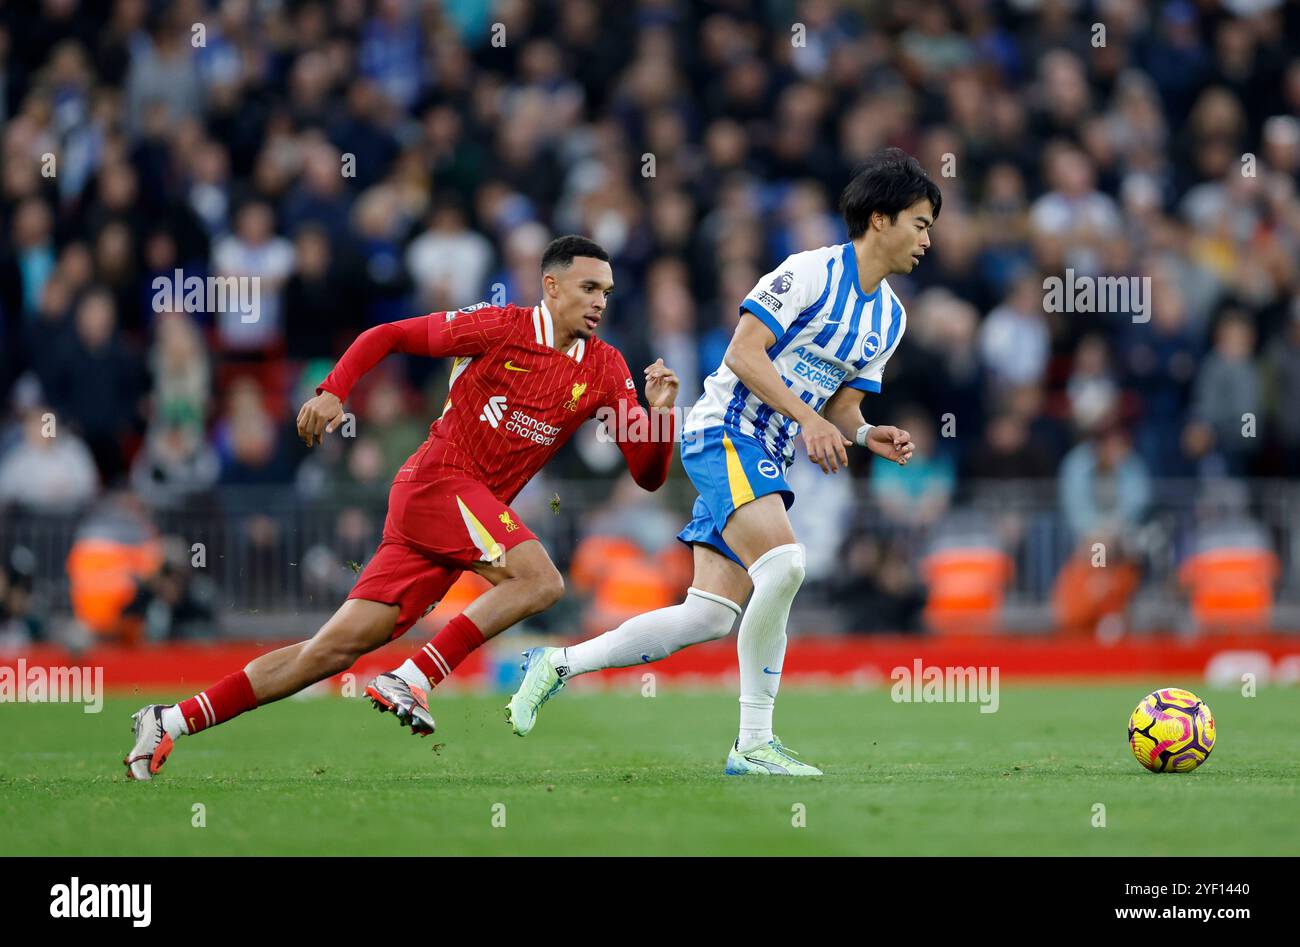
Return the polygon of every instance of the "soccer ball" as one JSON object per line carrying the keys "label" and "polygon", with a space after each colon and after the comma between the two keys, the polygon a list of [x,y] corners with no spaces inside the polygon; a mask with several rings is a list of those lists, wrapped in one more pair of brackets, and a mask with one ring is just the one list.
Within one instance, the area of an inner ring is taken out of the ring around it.
{"label": "soccer ball", "polygon": [[1144,698],[1130,716],[1128,728],[1129,745],[1137,761],[1152,772],[1190,772],[1202,764],[1214,748],[1216,737],[1215,721],[1209,707],[1190,691],[1177,688],[1166,688],[1155,691]]}

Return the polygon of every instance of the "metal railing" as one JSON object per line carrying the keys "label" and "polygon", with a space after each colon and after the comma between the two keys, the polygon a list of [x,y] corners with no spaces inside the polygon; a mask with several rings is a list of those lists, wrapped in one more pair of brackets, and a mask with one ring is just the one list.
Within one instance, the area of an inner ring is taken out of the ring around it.
{"label": "metal railing", "polygon": [[[305,498],[292,488],[228,488],[171,509],[150,509],[147,497],[131,499],[112,516],[103,515],[103,505],[77,514],[44,514],[16,509],[0,511],[0,552],[6,562],[20,549],[53,616],[71,612],[67,559],[79,534],[145,527],[167,543],[173,559],[202,571],[227,630],[243,628],[240,617],[326,614],[336,608],[380,540],[386,509],[387,487]],[[1000,547],[1015,564],[1007,599],[1007,627],[1042,631],[1050,622],[1050,596],[1059,569],[1081,545],[1061,514],[1055,481],[964,483],[942,515],[924,524],[887,511],[872,495],[869,482],[858,481],[845,501],[832,505],[819,495],[801,497],[837,527],[829,532],[834,554],[810,558],[809,576],[799,599],[796,626],[845,631],[860,630],[873,604],[854,595],[881,587],[878,571],[891,564],[894,581],[921,593],[919,564],[930,550],[958,536]],[[1164,481],[1153,484],[1151,507],[1140,522],[1124,524],[1114,539],[1142,568],[1142,582],[1134,603],[1134,626],[1170,626],[1187,608],[1177,570],[1207,530],[1246,523],[1279,558],[1278,607],[1300,609],[1300,483],[1259,479],[1226,485],[1192,481]],[[564,572],[594,523],[618,530],[621,511],[611,503],[611,481],[556,481],[540,478],[513,504]],[[649,516],[663,545],[686,520],[694,494],[685,478],[676,477],[660,494],[639,497],[640,540]],[[799,535],[807,547],[819,542],[817,536]]]}

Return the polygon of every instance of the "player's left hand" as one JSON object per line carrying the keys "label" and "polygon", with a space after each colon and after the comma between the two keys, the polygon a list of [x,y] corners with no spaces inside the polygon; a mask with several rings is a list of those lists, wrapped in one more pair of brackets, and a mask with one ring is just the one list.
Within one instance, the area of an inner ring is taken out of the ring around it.
{"label": "player's left hand", "polygon": [[673,371],[665,366],[663,359],[659,359],[645,369],[646,380],[645,391],[647,400],[652,408],[670,408],[674,405],[680,384],[679,379]]}
{"label": "player's left hand", "polygon": [[874,453],[900,465],[905,465],[912,456],[915,446],[908,432],[897,427],[885,425],[875,425],[867,434],[867,447]]}
{"label": "player's left hand", "polygon": [[309,448],[315,444],[323,444],[324,434],[333,432],[345,419],[341,400],[331,392],[324,391],[303,404],[296,421],[298,435]]}

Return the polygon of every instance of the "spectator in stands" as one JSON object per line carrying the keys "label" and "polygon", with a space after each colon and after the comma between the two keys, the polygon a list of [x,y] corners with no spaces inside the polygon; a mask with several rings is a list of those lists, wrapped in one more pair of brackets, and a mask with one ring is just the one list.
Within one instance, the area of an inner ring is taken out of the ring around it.
{"label": "spectator in stands", "polygon": [[399,143],[390,129],[400,114],[373,81],[361,78],[352,82],[347,90],[346,113],[332,124],[329,138],[342,154],[349,155],[357,188],[367,188],[385,178],[399,154]]}
{"label": "spectator in stands", "polygon": [[200,433],[204,430],[211,399],[211,368],[202,339],[191,317],[187,313],[160,313],[156,329],[156,342],[150,354],[150,370],[152,377],[152,416],[188,426]]}
{"label": "spectator in stands", "polygon": [[164,417],[150,425],[143,447],[137,454],[132,466],[130,478],[132,488],[152,509],[173,509],[192,508],[195,499],[208,491],[216,482],[220,473],[220,463],[213,447],[204,440],[201,429],[185,421]]}
{"label": "spectator in stands", "polygon": [[216,243],[213,249],[214,271],[221,277],[252,277],[258,280],[256,313],[241,311],[242,307],[227,305],[223,311],[216,314],[217,336],[222,353],[263,356],[282,345],[284,329],[281,297],[283,286],[293,271],[294,253],[292,242],[275,234],[273,212],[267,204],[255,201],[247,204],[238,211],[234,233]]}
{"label": "spectator in stands", "polygon": [[1257,452],[1263,432],[1258,426],[1263,422],[1259,373],[1254,357],[1255,331],[1250,319],[1238,308],[1229,308],[1224,312],[1216,329],[1214,348],[1202,362],[1194,384],[1191,419],[1184,433],[1184,445],[1189,455],[1199,459],[1202,475],[1225,474],[1240,476],[1246,474],[1250,458]]}
{"label": "spectator in stands", "polygon": [[638,324],[625,345],[625,352],[630,364],[649,364],[660,357],[674,367],[680,381],[679,404],[692,406],[702,392],[695,303],[689,291],[688,269],[683,261],[673,258],[662,258],[651,264],[646,281],[646,314],[636,319]]}
{"label": "spectator in stands", "polygon": [[74,427],[90,448],[105,484],[110,484],[126,470],[126,438],[137,433],[140,425],[140,402],[148,387],[143,362],[126,346],[118,331],[114,297],[102,287],[93,287],[77,304],[72,332],[62,334],[54,348],[43,385],[60,420]]}
{"label": "spectator in stands", "polygon": [[143,127],[147,110],[156,103],[164,106],[167,121],[174,123],[184,118],[200,118],[203,102],[203,91],[192,47],[188,41],[188,26],[172,22],[170,17],[159,20],[151,35],[151,42],[142,43],[131,51],[131,64],[126,81],[127,116],[131,127],[137,130]]}
{"label": "spectator in stands", "polygon": [[1117,538],[1133,529],[1143,521],[1151,500],[1151,489],[1145,465],[1133,450],[1129,433],[1115,418],[1097,429],[1095,435],[1083,441],[1067,454],[1061,466],[1058,483],[1060,504],[1067,524],[1076,544],[1098,537],[1104,541]]}
{"label": "spectator in stands", "polygon": [[1009,296],[986,317],[980,329],[979,346],[983,366],[995,388],[1040,383],[1045,375],[1050,348],[1050,336],[1043,310],[1043,291],[1041,280],[1033,272],[1025,272],[1016,280]]}
{"label": "spectator in stands", "polygon": [[37,565],[36,557],[28,547],[19,546],[13,549],[8,560],[0,571],[0,653],[21,651],[34,643],[43,641],[47,633],[47,604],[37,592],[34,573]]}
{"label": "spectator in stands", "polygon": [[355,336],[358,315],[362,309],[355,283],[350,274],[331,248],[328,232],[319,224],[307,223],[298,231],[294,246],[294,270],[286,284],[284,294],[286,353],[294,359],[324,358],[332,361],[345,350]]}
{"label": "spectator in stands", "polygon": [[1109,632],[1117,624],[1122,631],[1122,616],[1140,580],[1137,535],[1151,503],[1151,488],[1144,464],[1132,448],[1130,435],[1114,416],[1091,439],[1083,441],[1066,456],[1059,475],[1059,500],[1075,549],[1057,576],[1053,596],[1056,619],[1065,634],[1082,634],[1098,630]]}
{"label": "spectator in stands", "polygon": [[829,597],[841,613],[840,626],[846,631],[895,633],[921,630],[920,617],[925,604],[926,595],[913,567],[909,550],[900,542],[890,542],[871,530],[853,530],[839,558],[840,566],[830,577]]}
{"label": "spectator in stands", "polygon": [[1076,428],[1085,432],[1091,430],[1119,408],[1119,389],[1111,373],[1109,351],[1103,338],[1095,333],[1084,337],[1076,350],[1074,362],[1066,387],[1071,418]]}
{"label": "spectator in stands", "polygon": [[205,438],[211,395],[211,371],[206,351],[192,318],[186,313],[165,312],[158,316],[156,343],[150,355],[150,367],[153,378],[152,404],[145,442],[132,465],[131,482],[136,491],[152,508],[179,508],[209,490],[216,483],[220,470],[220,464],[215,451]]}
{"label": "spectator in stands", "polygon": [[12,240],[17,269],[21,280],[22,308],[30,317],[39,308],[43,287],[55,269],[56,256],[53,238],[53,217],[44,201],[30,197],[18,207],[13,217]]}
{"label": "spectator in stands", "polygon": [[700,341],[699,366],[701,377],[706,377],[720,366],[740,317],[739,304],[753,288],[762,274],[750,262],[738,260],[725,265],[720,276],[718,296],[711,307],[716,321],[713,327],[704,332]]}
{"label": "spectator in stands", "polygon": [[898,524],[922,525],[934,523],[947,511],[955,488],[955,464],[945,451],[938,449],[935,425],[925,413],[911,407],[899,413],[897,425],[910,433],[917,450],[906,467],[900,467],[874,455],[870,469],[869,492],[889,521]]}
{"label": "spectator in stands", "polygon": [[415,16],[415,7],[407,0],[380,0],[374,12],[365,22],[361,33],[357,64],[363,75],[375,79],[388,97],[403,108],[408,108],[415,102],[423,87],[424,78],[423,33]]}
{"label": "spectator in stands", "polygon": [[908,314],[909,345],[906,352],[897,352],[899,359],[896,368],[891,365],[890,391],[905,391],[900,399],[913,400],[925,406],[933,417],[959,424],[961,436],[952,443],[954,460],[964,463],[967,446],[979,436],[984,424],[983,390],[985,378],[976,344],[979,321],[979,311],[967,301],[936,285],[919,294]]}
{"label": "spectator in stands", "polygon": [[427,229],[412,242],[406,253],[406,265],[417,285],[419,308],[425,311],[439,311],[462,307],[484,299],[487,279],[493,259],[492,247],[487,239],[469,228],[463,207],[451,199],[444,199],[429,216]]}
{"label": "spectator in stands", "polygon": [[186,199],[192,212],[196,215],[210,238],[217,239],[229,232],[232,205],[230,159],[226,146],[219,142],[209,140],[203,142],[193,155],[188,156],[188,184]]}
{"label": "spectator in stands", "polygon": [[383,470],[394,471],[417,449],[427,434],[427,426],[410,409],[405,400],[405,389],[391,378],[379,378],[367,394],[365,404],[366,432],[378,442],[382,457],[381,465]]}
{"label": "spectator in stands", "polygon": [[1197,368],[1198,348],[1190,324],[1184,296],[1179,286],[1163,270],[1152,278],[1150,323],[1130,323],[1122,333],[1119,359],[1124,372],[1126,387],[1137,395],[1139,416],[1136,433],[1136,447],[1148,468],[1156,475],[1183,476],[1192,473],[1181,444],[1181,427],[1188,395]]}
{"label": "spectator in stands", "polygon": [[291,233],[308,223],[319,224],[329,234],[332,249],[342,254],[353,241],[348,222],[353,195],[347,189],[342,155],[333,145],[316,135],[304,135],[302,140],[287,139],[283,144],[283,155],[272,150],[265,153],[267,158],[275,164],[294,165],[299,155],[301,160],[301,179],[283,201],[283,224]]}
{"label": "spectator in stands", "polygon": [[353,206],[352,223],[356,236],[361,269],[365,275],[363,293],[367,319],[374,323],[388,322],[405,317],[415,308],[414,285],[406,268],[401,247],[411,223],[405,216],[399,192],[387,182],[364,191]]}
{"label": "spectator in stands", "polygon": [[226,413],[218,422],[216,447],[222,463],[221,484],[273,484],[286,482],[293,467],[290,446],[286,441],[288,429],[268,414],[260,385],[252,377],[242,377],[232,383],[229,390]]}
{"label": "spectator in stands", "polygon": [[1289,477],[1300,477],[1300,412],[1295,409],[1300,403],[1300,294],[1292,301],[1290,318],[1284,334],[1274,339],[1265,356],[1265,387],[1269,426],[1274,433],[1282,456],[1282,472]]}
{"label": "spectator in stands", "polygon": [[191,548],[181,537],[169,536],[162,539],[163,559],[156,572],[138,578],[135,595],[123,612],[123,620],[141,625],[144,639],[155,642],[212,638],[218,629],[215,605],[216,588],[214,582],[204,571],[193,567]]}
{"label": "spectator in stands", "polygon": [[[1121,232],[1121,220],[1113,198],[1095,189],[1095,173],[1087,156],[1072,146],[1056,142],[1046,150],[1047,179],[1052,189],[1036,201],[1030,209],[1030,219],[1035,239],[1051,239],[1062,243],[1069,249],[1064,263],[1081,273],[1092,274],[1099,272],[1102,247]],[[1062,52],[1060,63],[1078,61]],[[1062,75],[1073,74],[1072,65],[1064,68]]]}
{"label": "spectator in stands", "polygon": [[45,406],[34,406],[24,416],[21,441],[0,457],[0,508],[12,504],[34,511],[52,513],[73,511],[87,505],[98,493],[100,481],[93,457],[85,444],[68,425],[59,426],[55,415]]}
{"label": "spectator in stands", "polygon": [[982,482],[980,486],[982,490],[996,489],[999,484],[1006,483],[1012,490],[1020,480],[1041,480],[1050,477],[1055,469],[1054,461],[1040,446],[1031,440],[1028,420],[1020,413],[1009,409],[994,416],[986,425],[984,439],[972,455],[969,474]]}

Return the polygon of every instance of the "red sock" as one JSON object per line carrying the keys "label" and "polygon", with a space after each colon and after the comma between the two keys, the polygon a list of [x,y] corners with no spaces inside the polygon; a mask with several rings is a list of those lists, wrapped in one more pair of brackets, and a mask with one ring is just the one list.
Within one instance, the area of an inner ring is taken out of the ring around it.
{"label": "red sock", "polygon": [[206,690],[182,702],[178,705],[184,719],[188,733],[193,734],[231,719],[258,706],[251,684],[243,669],[226,676]]}
{"label": "red sock", "polygon": [[434,687],[451,674],[460,663],[484,642],[484,637],[472,620],[462,614],[449,621],[436,636],[410,659],[428,678]]}

